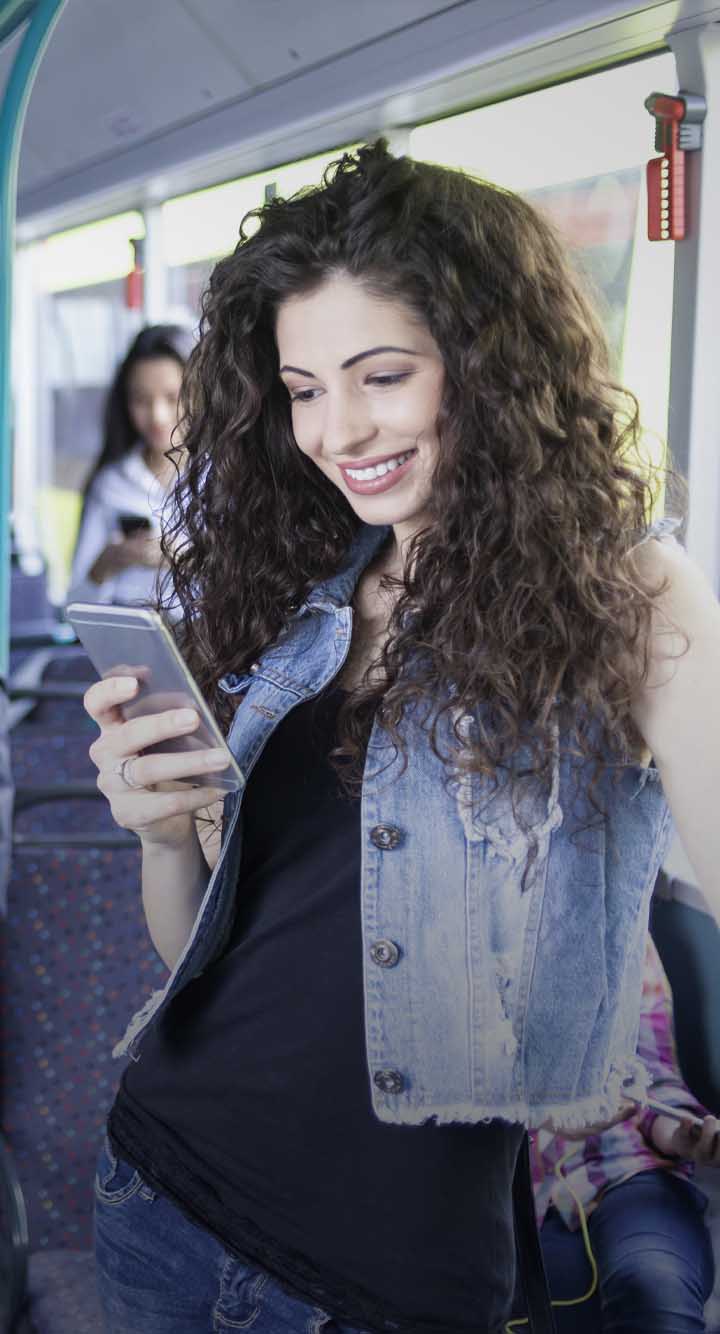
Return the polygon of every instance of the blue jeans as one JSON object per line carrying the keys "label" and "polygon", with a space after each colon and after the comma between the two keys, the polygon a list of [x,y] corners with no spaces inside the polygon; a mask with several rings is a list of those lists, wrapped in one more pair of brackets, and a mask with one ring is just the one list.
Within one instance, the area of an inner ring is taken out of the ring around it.
{"label": "blue jeans", "polygon": [[[576,1306],[554,1307],[557,1334],[698,1334],[706,1329],[702,1311],[714,1284],[714,1263],[710,1236],[703,1218],[708,1199],[694,1184],[657,1169],[638,1174],[608,1190],[588,1220],[590,1243],[598,1268],[598,1288],[591,1299]],[[592,1276],[581,1232],[570,1232],[554,1207],[549,1210],[540,1232],[544,1263],[553,1300],[579,1297],[589,1288]]]}
{"label": "blue jeans", "polygon": [[154,1192],[130,1165],[114,1157],[106,1142],[100,1156],[95,1187],[95,1235],[98,1284],[106,1334],[217,1334],[221,1331],[252,1330],[253,1334],[363,1334],[363,1330],[339,1322],[322,1310],[288,1294],[268,1273],[229,1254],[212,1235],[189,1221],[167,1198]]}

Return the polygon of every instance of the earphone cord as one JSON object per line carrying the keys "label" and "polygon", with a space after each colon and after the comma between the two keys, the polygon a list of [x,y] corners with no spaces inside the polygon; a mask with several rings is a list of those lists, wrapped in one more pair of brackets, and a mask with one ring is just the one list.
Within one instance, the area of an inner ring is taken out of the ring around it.
{"label": "earphone cord", "polygon": [[[592,1277],[590,1288],[581,1296],[576,1298],[551,1301],[551,1307],[565,1307],[580,1304],[590,1299],[598,1287],[598,1276],[597,1265],[592,1251],[587,1224],[587,1218],[581,1201],[570,1185],[562,1171],[562,1167],[568,1159],[577,1153],[577,1145],[573,1144],[554,1166],[555,1175],[572,1197],[578,1207],[580,1224],[586,1253],[589,1261]],[[505,1326],[506,1334],[511,1334],[516,1327],[529,1324],[529,1316],[511,1319]]]}

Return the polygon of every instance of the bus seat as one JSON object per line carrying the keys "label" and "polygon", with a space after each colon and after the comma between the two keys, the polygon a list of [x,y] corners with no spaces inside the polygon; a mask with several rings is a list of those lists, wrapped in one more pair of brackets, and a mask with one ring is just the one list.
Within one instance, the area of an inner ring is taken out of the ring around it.
{"label": "bus seat", "polygon": [[660,872],[651,903],[650,928],[673,993],[675,1031],[679,1064],[685,1081],[697,1099],[715,1114],[720,1114],[720,931],[699,890],[687,882]]}
{"label": "bus seat", "polygon": [[[81,1311],[95,1312],[94,1284],[82,1293],[93,1266],[80,1255],[91,1250],[94,1163],[101,1143],[105,1121],[123,1067],[110,1055],[130,1016],[164,980],[167,972],[152,947],[145,926],[139,891],[139,850],[47,849],[16,854],[8,891],[8,914],[2,926],[4,993],[2,999],[3,1129],[11,1149],[28,1213],[30,1313],[35,1334],[97,1334],[99,1323],[83,1324]],[[59,822],[55,802],[48,819]],[[68,1306],[62,1324],[60,1306]]]}
{"label": "bus seat", "polygon": [[[661,872],[656,884],[651,905],[650,928],[673,992],[675,1034],[678,1058],[683,1078],[697,1099],[714,1114],[720,1115],[720,931],[699,889],[689,882]],[[720,1170],[706,1167],[696,1169],[695,1183],[707,1196],[709,1202],[705,1220],[711,1235],[716,1265],[715,1286],[705,1308],[707,1334],[720,1334]]]}
{"label": "bus seat", "polygon": [[[0,1259],[5,1267],[13,1235],[6,1209],[20,1199],[26,1220],[28,1263],[23,1259],[22,1228],[18,1225],[12,1247],[24,1295],[24,1314],[5,1325],[0,1317],[0,1334],[98,1334],[102,1324],[97,1303],[91,1251],[94,1166],[107,1114],[123,1067],[110,1053],[133,1011],[165,980],[166,972],[147,935],[140,895],[140,851],[137,839],[114,826],[107,802],[98,793],[88,747],[96,730],[77,698],[49,699],[8,733],[16,795],[13,825],[14,856],[7,891],[7,913],[0,920],[0,1060],[2,1071],[0,1118],[5,1142],[0,1145]],[[47,674],[56,681],[75,681],[89,664],[60,657]],[[57,839],[89,839],[94,846],[60,846]],[[18,1191],[7,1186],[14,1172]]]}

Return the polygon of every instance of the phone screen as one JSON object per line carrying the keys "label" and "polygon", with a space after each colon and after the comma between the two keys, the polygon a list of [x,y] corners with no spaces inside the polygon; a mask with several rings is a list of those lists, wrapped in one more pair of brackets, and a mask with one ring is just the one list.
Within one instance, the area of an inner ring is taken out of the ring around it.
{"label": "phone screen", "polygon": [[118,519],[118,523],[124,536],[127,537],[134,535],[135,533],[148,531],[151,527],[151,522],[146,516],[126,514],[121,514]]}
{"label": "phone screen", "polygon": [[244,786],[243,776],[220,730],[160,616],[151,610],[86,604],[71,604],[66,614],[101,677],[133,675],[139,682],[137,695],[122,708],[126,719],[182,708],[194,708],[200,716],[200,723],[194,732],[159,742],[143,749],[143,754],[201,750],[222,746],[226,749],[228,763],[221,771],[206,774],[203,782],[232,792]]}

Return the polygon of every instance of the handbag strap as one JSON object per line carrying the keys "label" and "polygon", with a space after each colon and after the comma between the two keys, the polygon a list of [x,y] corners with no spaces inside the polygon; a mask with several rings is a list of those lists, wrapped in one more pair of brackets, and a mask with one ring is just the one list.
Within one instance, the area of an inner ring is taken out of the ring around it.
{"label": "handbag strap", "polygon": [[513,1212],[518,1266],[526,1308],[530,1334],[557,1334],[543,1260],[536,1218],[529,1154],[529,1137],[526,1131],[517,1157],[512,1186]]}

